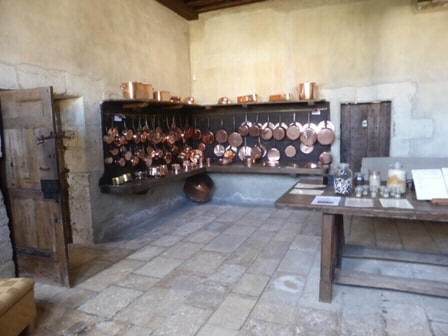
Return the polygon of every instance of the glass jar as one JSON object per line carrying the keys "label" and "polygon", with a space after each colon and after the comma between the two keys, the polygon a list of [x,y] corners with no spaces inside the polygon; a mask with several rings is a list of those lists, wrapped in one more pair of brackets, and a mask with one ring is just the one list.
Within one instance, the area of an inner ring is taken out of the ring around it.
{"label": "glass jar", "polygon": [[363,186],[365,183],[364,174],[360,173],[362,172],[356,172],[354,178],[354,183],[355,189],[358,186]]}
{"label": "glass jar", "polygon": [[334,190],[336,194],[343,195],[348,195],[352,192],[353,184],[353,174],[351,170],[349,169],[349,165],[346,163],[340,163],[340,164],[334,176]]}
{"label": "glass jar", "polygon": [[380,171],[379,171],[373,170],[375,171],[371,171],[369,177],[369,186],[373,186],[380,187],[381,185],[381,175]]}

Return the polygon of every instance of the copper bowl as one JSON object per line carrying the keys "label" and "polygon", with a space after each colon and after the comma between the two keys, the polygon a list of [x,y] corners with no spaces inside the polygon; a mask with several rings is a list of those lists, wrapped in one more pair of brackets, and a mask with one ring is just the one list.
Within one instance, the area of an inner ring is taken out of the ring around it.
{"label": "copper bowl", "polygon": [[208,175],[204,174],[200,174],[195,176],[189,177],[186,181],[184,185],[184,192],[187,197],[194,202],[203,203],[207,202],[211,200],[214,192],[215,186],[213,181]]}

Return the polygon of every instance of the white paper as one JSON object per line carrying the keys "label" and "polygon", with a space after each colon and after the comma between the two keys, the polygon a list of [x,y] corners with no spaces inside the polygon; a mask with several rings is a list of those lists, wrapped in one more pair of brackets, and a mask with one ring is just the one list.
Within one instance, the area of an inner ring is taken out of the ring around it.
{"label": "white paper", "polygon": [[345,206],[350,207],[373,207],[374,204],[372,199],[368,198],[346,198],[345,201]]}
{"label": "white paper", "polygon": [[301,195],[321,195],[324,191],[325,190],[321,190],[305,189],[292,189],[290,192],[290,194]]}
{"label": "white paper", "polygon": [[338,206],[340,202],[341,197],[333,196],[316,196],[312,202],[311,204],[314,205],[335,206]]}
{"label": "white paper", "polygon": [[298,182],[294,187],[294,188],[305,189],[325,189],[327,186],[323,184],[307,184]]}
{"label": "white paper", "polygon": [[406,199],[380,199],[379,201],[384,208],[395,208],[408,209],[412,209],[414,208],[410,202]]}
{"label": "white paper", "polygon": [[420,169],[412,170],[412,175],[413,177],[417,200],[424,200],[441,199],[448,198],[448,191],[444,177],[446,167],[445,169],[443,174],[441,169]]}

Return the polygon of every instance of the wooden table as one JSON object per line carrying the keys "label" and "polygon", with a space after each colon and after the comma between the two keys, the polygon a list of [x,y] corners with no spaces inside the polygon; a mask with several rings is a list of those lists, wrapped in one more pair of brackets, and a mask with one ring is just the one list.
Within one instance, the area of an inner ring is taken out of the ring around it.
{"label": "wooden table", "polygon": [[[437,206],[425,201],[417,201],[414,193],[409,193],[405,196],[415,209],[383,208],[378,199],[374,199],[374,207],[365,208],[349,207],[345,206],[345,197],[341,197],[339,206],[315,205],[311,204],[315,196],[309,196],[290,194],[291,189],[282,196],[275,203],[277,208],[306,209],[317,211],[323,213],[321,232],[321,267],[319,300],[325,302],[332,302],[332,283],[368,287],[390,289],[415,293],[448,297],[448,283],[400,277],[384,276],[362,272],[345,271],[341,269],[341,261],[342,257],[386,260],[427,264],[448,267],[448,255],[425,253],[419,253],[394,249],[379,249],[345,244],[344,235],[343,216],[347,215],[364,217],[391,218],[426,221],[448,222],[448,206]],[[328,189],[322,195],[329,196],[335,196],[332,190]]]}

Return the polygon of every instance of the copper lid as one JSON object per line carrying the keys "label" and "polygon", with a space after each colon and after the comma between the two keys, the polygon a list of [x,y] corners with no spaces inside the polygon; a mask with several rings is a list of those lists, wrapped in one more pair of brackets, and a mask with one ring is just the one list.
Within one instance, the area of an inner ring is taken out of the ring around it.
{"label": "copper lid", "polygon": [[285,149],[285,155],[289,158],[295,157],[297,153],[297,152],[296,148],[292,145],[288,145]]}

